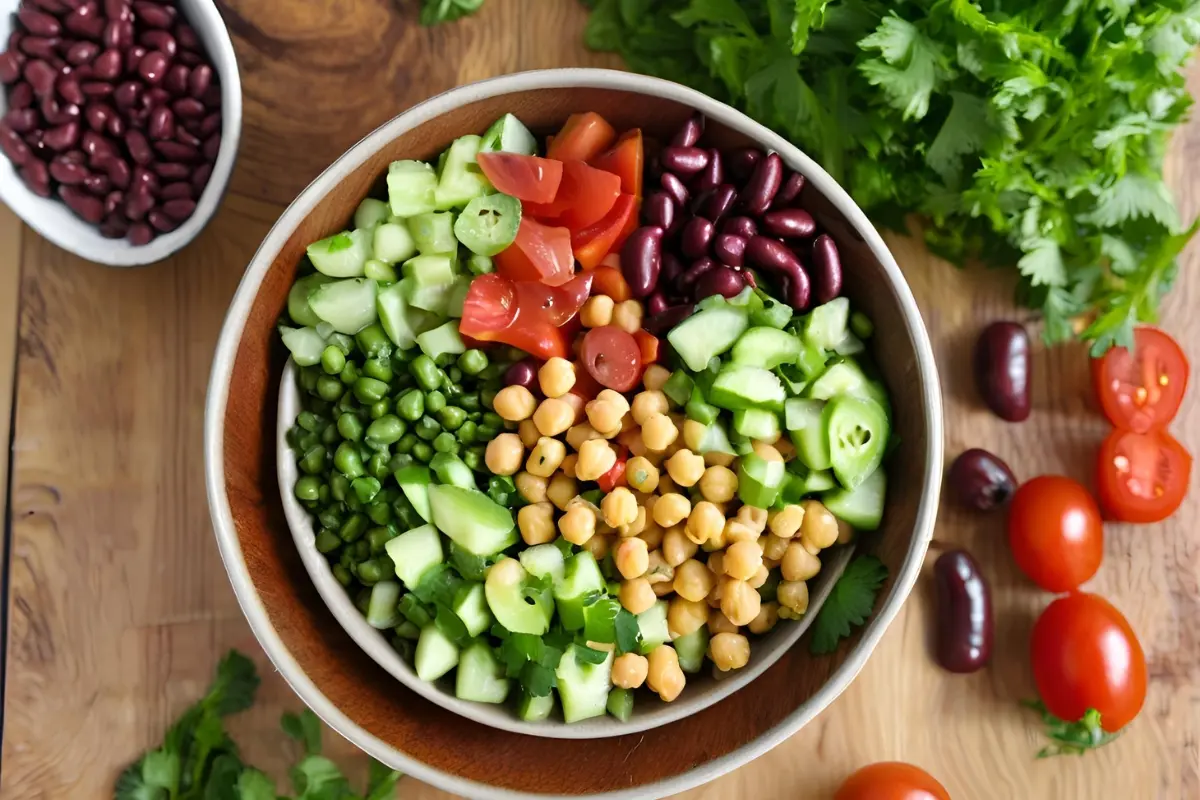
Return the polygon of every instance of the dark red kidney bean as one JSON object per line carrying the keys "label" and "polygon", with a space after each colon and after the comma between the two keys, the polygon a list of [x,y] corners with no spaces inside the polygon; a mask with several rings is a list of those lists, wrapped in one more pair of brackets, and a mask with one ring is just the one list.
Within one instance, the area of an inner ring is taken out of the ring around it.
{"label": "dark red kidney bean", "polygon": [[704,201],[697,210],[700,215],[711,220],[716,224],[720,222],[733,206],[737,197],[736,189],[730,184],[723,184],[705,192]]}
{"label": "dark red kidney bean", "polygon": [[937,618],[936,656],[938,662],[944,669],[956,673],[970,673],[982,668],[990,658],[994,639],[992,607],[989,587],[975,560],[965,550],[951,550],[942,554],[935,563],[934,574]]}
{"label": "dark red kidney bean", "polygon": [[793,171],[789,171],[773,201],[772,208],[781,208],[791,205],[797,201],[806,183],[806,179],[804,175]]}
{"label": "dark red kidney bean", "polygon": [[215,161],[220,150],[221,136],[218,132],[203,142],[202,153],[205,158],[210,161]]}
{"label": "dark red kidney bean", "polygon": [[740,196],[740,205],[753,216],[760,216],[767,211],[780,187],[783,173],[783,161],[777,153],[770,153],[758,163]]}
{"label": "dark red kidney bean", "polygon": [[23,81],[15,84],[9,92],[8,103],[10,109],[24,109],[32,106],[34,98],[34,93],[32,87],[27,83]]}
{"label": "dark red kidney bean", "polygon": [[811,298],[811,282],[798,257],[778,240],[759,235],[752,237],[747,241],[745,256],[746,262],[778,277],[783,285],[786,302],[799,312],[808,309]]}
{"label": "dark red kidney bean", "polygon": [[104,204],[101,200],[74,186],[61,186],[58,190],[58,194],[69,208],[86,221],[95,224],[99,223],[104,215]]}
{"label": "dark red kidney bean", "polygon": [[202,137],[206,137],[220,130],[222,121],[220,113],[216,112],[208,115],[204,117],[199,126],[197,134]]}
{"label": "dark red kidney bean", "polygon": [[24,135],[24,141],[28,145],[31,156],[35,159],[47,161],[54,157],[55,152],[46,146],[44,142],[44,130],[37,128],[29,133]]}
{"label": "dark red kidney bean", "polygon": [[89,81],[81,84],[81,88],[83,92],[88,98],[95,99],[103,99],[111,96],[114,92],[114,87],[112,83],[104,82]]}
{"label": "dark red kidney bean", "polygon": [[80,127],[77,121],[72,121],[65,124],[46,130],[43,137],[43,141],[47,147],[55,151],[60,152],[73,148],[78,143],[80,136]]}
{"label": "dark red kidney bean", "polygon": [[86,164],[87,159],[85,153],[80,149],[74,149],[56,157],[68,163]]}
{"label": "dark red kidney bean", "polygon": [[163,82],[163,87],[173,95],[184,95],[188,90],[188,83],[190,72],[187,66],[180,64],[175,64],[169,68]]}
{"label": "dark red kidney bean", "polygon": [[[204,146],[202,140],[193,134],[184,127],[181,126],[176,128],[174,137],[176,141],[186,145],[199,148]],[[215,156],[212,158],[215,160]]]}
{"label": "dark red kidney bean", "polygon": [[97,40],[101,39],[106,28],[106,20],[98,13],[97,8],[94,4],[85,4],[76,9],[65,18],[63,24],[68,31],[89,40]]}
{"label": "dark red kidney bean", "polygon": [[19,170],[18,174],[30,190],[39,196],[47,198],[51,196],[50,179],[47,166],[44,162],[30,158],[24,166]]}
{"label": "dark red kidney bean", "polygon": [[764,153],[756,147],[745,147],[733,151],[727,158],[727,168],[733,178],[739,182],[743,182],[749,179],[758,163],[762,160]]}
{"label": "dark red kidney bean", "polygon": [[709,162],[694,178],[692,184],[692,191],[697,194],[708,192],[714,190],[724,182],[724,172],[723,161],[720,151],[714,148],[709,151]]}
{"label": "dark red kidney bean", "polygon": [[43,98],[40,104],[41,115],[45,124],[53,126],[62,125],[77,120],[81,115],[79,106],[72,103],[66,103],[60,104],[55,97],[51,95]]}
{"label": "dark red kidney bean", "polygon": [[202,118],[205,114],[205,107],[200,101],[193,98],[184,98],[176,100],[172,104],[172,109],[177,116],[184,118]]}
{"label": "dark red kidney bean", "polygon": [[673,253],[665,250],[662,255],[662,262],[659,282],[661,287],[665,289],[669,293],[678,279],[684,273],[684,266],[682,261]]}
{"label": "dark red kidney bean", "polygon": [[537,375],[537,362],[530,357],[512,364],[506,371],[504,377],[505,386],[520,385],[534,393],[539,390]]}
{"label": "dark red kidney bean", "polygon": [[710,151],[695,147],[665,147],[658,158],[664,169],[677,175],[690,176],[698,173],[710,164]]}
{"label": "dark red kidney bean", "polygon": [[44,97],[52,93],[58,75],[52,66],[43,60],[31,60],[24,65],[23,75],[25,79],[31,86],[38,97]]}
{"label": "dark red kidney bean", "polygon": [[57,47],[60,42],[58,38],[44,38],[32,36],[28,36],[21,40],[20,48],[23,53],[32,58],[38,58],[51,62],[58,57]]}
{"label": "dark red kidney bean", "polygon": [[196,197],[199,197],[203,192],[210,178],[213,166],[211,163],[206,163],[197,168],[192,174],[190,181]]}
{"label": "dark red kidney bean", "polygon": [[140,45],[136,45],[124,51],[123,65],[125,73],[136,74],[141,61],[149,51],[144,47]]}
{"label": "dark red kidney bean", "polygon": [[175,9],[170,7],[150,2],[139,1],[132,4],[136,18],[142,24],[148,27],[164,29],[169,29],[175,21]]}
{"label": "dark red kidney bean", "polygon": [[676,216],[676,207],[670,195],[664,191],[659,191],[646,198],[643,209],[643,218],[648,224],[658,226],[666,230],[671,228]]}
{"label": "dark red kidney bean", "polygon": [[18,55],[15,51],[0,52],[0,83],[9,84],[15,83],[21,76],[22,72],[22,64]]}
{"label": "dark red kidney bean", "polygon": [[687,207],[690,193],[680,178],[672,173],[665,173],[661,176],[660,183],[661,188],[670,195],[679,209]]}
{"label": "dark red kidney bean", "polygon": [[34,109],[28,108],[19,109],[15,108],[7,112],[4,118],[4,123],[12,130],[19,134],[27,133],[35,128],[39,122],[38,114]]}
{"label": "dark red kidney bean", "polygon": [[99,231],[103,237],[113,239],[119,239],[125,237],[129,230],[129,222],[121,215],[117,213],[111,213],[100,223]]}
{"label": "dark red kidney bean", "polygon": [[727,298],[736,296],[746,285],[745,279],[740,272],[724,266],[718,266],[709,270],[697,281],[694,295],[694,299],[698,301],[715,294],[719,294]]}
{"label": "dark red kidney bean", "polygon": [[661,336],[689,317],[694,313],[694,305],[689,302],[670,307],[661,313],[649,316],[643,320],[643,326],[651,335]]}
{"label": "dark red kidney bean", "polygon": [[60,156],[51,161],[48,168],[50,176],[56,181],[65,185],[80,185],[88,175],[88,171],[83,165],[67,160]]}
{"label": "dark red kidney bean", "polygon": [[121,74],[122,66],[122,52],[116,49],[108,49],[98,55],[92,63],[93,76],[99,80],[110,81],[116,78]]}
{"label": "dark red kidney bean", "polygon": [[71,75],[63,75],[58,79],[56,87],[59,96],[69,104],[83,105],[86,99],[81,89],[79,82]]}
{"label": "dark red kidney bean", "polygon": [[693,262],[685,271],[676,282],[676,288],[681,292],[685,294],[690,294],[697,281],[706,273],[717,266],[713,259],[707,257],[703,257]]}
{"label": "dark red kidney bean", "polygon": [[87,131],[83,133],[81,148],[88,157],[89,161],[95,163],[98,159],[102,160],[115,154],[113,146],[103,136],[92,131]]}
{"label": "dark red kidney bean", "polygon": [[124,210],[125,214],[130,220],[137,221],[144,219],[147,213],[154,208],[156,204],[154,199],[148,191],[140,191],[136,188],[125,196]]}
{"label": "dark red kidney bean", "polygon": [[150,211],[147,215],[147,221],[158,231],[164,233],[172,231],[178,226],[179,221],[173,219],[164,212],[158,209]]}
{"label": "dark red kidney bean", "polygon": [[29,147],[19,134],[5,123],[0,123],[0,148],[12,163],[18,167],[24,166],[30,162],[32,154]]}
{"label": "dark red kidney bean", "polygon": [[665,232],[663,228],[651,224],[636,229],[628,238],[622,248],[621,257],[622,271],[634,297],[643,298],[651,294],[658,284],[662,261],[662,242]]}
{"label": "dark red kidney bean", "polygon": [[122,191],[112,191],[105,196],[104,201],[104,206],[105,216],[110,215],[117,211],[123,203],[124,197]]}
{"label": "dark red kidney bean", "polygon": [[137,105],[140,101],[143,89],[142,84],[134,81],[127,81],[120,84],[114,92],[114,101],[118,109],[128,109]]}
{"label": "dark red kidney bean", "polygon": [[185,181],[180,181],[167,184],[163,186],[159,196],[161,200],[193,199],[193,188],[189,182]]}
{"label": "dark red kidney bean", "polygon": [[126,148],[134,162],[143,166],[149,164],[154,158],[150,145],[144,134],[137,130],[131,129],[126,132],[124,139]]}
{"label": "dark red kidney bean", "polygon": [[177,51],[177,44],[175,38],[168,32],[164,30],[150,30],[145,32],[140,36],[139,41],[142,45],[152,50],[157,50],[163,53],[169,58],[174,57]]}
{"label": "dark red kidney bean", "polygon": [[655,291],[646,301],[646,309],[648,314],[653,315],[659,314],[665,311],[668,306],[667,300],[661,291]]}
{"label": "dark red kidney bean", "polygon": [[997,456],[982,448],[973,448],[965,451],[956,458],[948,473],[948,486],[961,504],[983,511],[988,511],[1007,503],[1017,489],[1017,480],[1008,465]]}
{"label": "dark red kidney bean", "polygon": [[106,104],[102,103],[95,103],[87,105],[84,111],[84,117],[89,127],[94,131],[99,133],[104,132],[110,119],[116,116],[116,111]]}
{"label": "dark red kidney bean", "polygon": [[796,208],[789,208],[767,211],[761,218],[763,229],[771,235],[784,238],[810,238],[816,233],[816,224],[809,212]]}
{"label": "dark red kidney bean", "polygon": [[129,165],[124,159],[118,158],[114,158],[107,161],[104,168],[113,185],[121,189],[128,189],[131,179],[131,170]]}
{"label": "dark red kidney bean", "polygon": [[17,11],[17,18],[24,27],[32,36],[41,37],[57,37],[61,32],[62,28],[59,20],[50,14],[30,8],[23,8]]}
{"label": "dark red kidney bean", "polygon": [[186,22],[181,21],[175,26],[174,31],[175,37],[180,48],[185,50],[198,51],[202,48],[193,28]]}
{"label": "dark red kidney bean", "polygon": [[77,67],[91,63],[96,56],[101,52],[99,46],[92,42],[74,42],[67,51],[65,55],[66,61],[70,64]]}
{"label": "dark red kidney bean", "polygon": [[1026,420],[1031,410],[1031,356],[1029,336],[1018,322],[994,322],[984,329],[976,345],[974,363],[976,381],[979,391],[988,407],[1000,418],[1013,422]]}
{"label": "dark red kidney bean", "polygon": [[714,235],[714,227],[712,222],[701,217],[693,217],[684,227],[680,236],[680,249],[685,256],[694,259],[707,255]]}
{"label": "dark red kidney bean", "polygon": [[156,151],[163,157],[174,162],[186,162],[198,160],[200,156],[199,152],[196,148],[173,141],[157,141],[152,143],[152,147]]}
{"label": "dark red kidney bean", "polygon": [[153,168],[160,178],[173,181],[187,178],[192,171],[192,168],[185,164],[170,162],[159,162],[154,164]]}
{"label": "dark red kidney bean", "polygon": [[120,139],[124,134],[126,130],[126,122],[120,115],[115,115],[110,118],[106,129],[108,134],[116,139]]}
{"label": "dark red kidney bean", "polygon": [[173,219],[181,222],[191,216],[196,207],[196,203],[189,199],[173,199],[163,203],[162,208],[163,212]]}
{"label": "dark red kidney bean", "polygon": [[181,63],[189,67],[196,67],[203,64],[204,58],[198,53],[186,50],[177,53],[176,60]]}
{"label": "dark red kidney bean", "polygon": [[148,119],[146,132],[150,139],[157,139],[161,140],[174,138],[175,132],[175,125],[173,112],[167,106],[159,106],[151,111]]}
{"label": "dark red kidney bean", "polygon": [[705,119],[703,115],[697,112],[686,121],[671,140],[671,147],[693,147],[702,136],[705,125]]}
{"label": "dark red kidney bean", "polygon": [[138,74],[149,84],[156,85],[162,81],[165,76],[169,61],[166,55],[158,51],[148,51],[141,59],[137,67]]}
{"label": "dark red kidney bean", "polygon": [[719,262],[731,267],[741,267],[744,263],[744,257],[746,246],[746,238],[730,234],[721,234],[715,237],[713,245],[713,254]]}
{"label": "dark red kidney bean", "polygon": [[125,18],[130,11],[128,0],[104,0],[103,4],[105,16],[111,19],[120,19]]}
{"label": "dark red kidney bean", "polygon": [[125,49],[132,43],[133,33],[132,22],[121,20],[110,20],[105,24],[101,38],[101,42],[107,49]]}
{"label": "dark red kidney bean", "polygon": [[841,295],[843,284],[843,275],[838,248],[832,237],[827,234],[823,234],[814,240],[812,248],[812,266],[814,289],[814,299],[817,304],[825,304]]}
{"label": "dark red kidney bean", "polygon": [[165,89],[161,87],[147,89],[143,95],[141,103],[142,107],[148,111],[152,110],[156,107],[167,104],[170,100],[170,93]]}
{"label": "dark red kidney bean", "polygon": [[87,176],[84,180],[82,184],[87,191],[93,195],[102,196],[107,194],[112,188],[111,181],[106,174],[95,173]]}
{"label": "dark red kidney bean", "polygon": [[135,166],[132,171],[131,180],[131,186],[135,191],[142,187],[149,193],[157,195],[160,190],[160,182],[158,176],[152,171],[143,166]]}
{"label": "dark red kidney bean", "polygon": [[127,235],[128,240],[135,246],[142,246],[148,243],[154,239],[156,235],[154,231],[148,224],[140,222],[130,224]]}

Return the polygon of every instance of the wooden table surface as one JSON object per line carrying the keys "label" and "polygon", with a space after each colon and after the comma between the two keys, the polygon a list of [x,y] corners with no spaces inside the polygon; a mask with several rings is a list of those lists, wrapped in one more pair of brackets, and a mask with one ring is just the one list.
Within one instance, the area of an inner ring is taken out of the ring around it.
{"label": "wooden table surface", "polygon": [[[6,437],[12,410],[7,607],[0,799],[81,800],[109,797],[117,771],[158,740],[173,718],[202,692],[219,656],[233,646],[252,654],[266,673],[257,708],[236,719],[235,732],[249,760],[281,776],[293,754],[276,727],[279,713],[301,705],[262,656],[235,602],[212,536],[203,480],[201,430],[209,363],[227,303],[257,244],[288,202],[343,150],[383,121],[436,92],[480,78],[527,69],[575,65],[618,66],[579,44],[585,12],[570,0],[489,0],[478,18],[432,30],[417,26],[412,2],[381,0],[229,0],[218,2],[234,37],[244,83],[245,117],[241,152],[229,194],[212,224],[181,255],[149,268],[114,270],[83,262],[44,241],[0,207],[0,440]],[[991,578],[997,609],[997,651],[991,668],[966,678],[942,673],[929,659],[930,587],[923,580],[856,683],[817,720],[771,753],[687,797],[826,798],[846,773],[871,761],[901,759],[921,764],[940,778],[956,800],[1196,799],[1200,792],[1200,497],[1194,486],[1186,506],[1166,524],[1145,527],[1107,526],[1106,561],[1090,586],[1120,606],[1141,636],[1153,677],[1145,710],[1121,740],[1086,758],[1032,759],[1041,742],[1035,719],[1017,703],[1034,692],[1025,647],[1033,618],[1049,599],[1019,577],[1003,542],[1003,515],[982,518],[943,506],[935,538],[971,548]],[[926,317],[945,384],[948,454],[979,445],[1001,454],[1021,476],[1060,471],[1090,483],[1090,464],[1107,427],[1092,407],[1083,351],[1074,345],[1036,352],[1034,416],[1022,425],[1004,424],[980,409],[970,387],[968,352],[983,320],[1026,315],[1010,308],[1012,272],[957,271],[905,237],[888,236]],[[1165,309],[1164,324],[1200,364],[1200,248],[1192,246]],[[1200,213],[1200,176],[1189,179],[1183,164],[1200,160],[1200,119],[1174,137],[1168,173],[1186,219]],[[1174,427],[1191,452],[1200,452],[1200,415],[1193,393]],[[406,778],[400,797],[423,800],[447,795]],[[363,757],[339,739],[332,749],[362,775]],[[1199,68],[1191,74],[1194,95],[1200,88]]]}

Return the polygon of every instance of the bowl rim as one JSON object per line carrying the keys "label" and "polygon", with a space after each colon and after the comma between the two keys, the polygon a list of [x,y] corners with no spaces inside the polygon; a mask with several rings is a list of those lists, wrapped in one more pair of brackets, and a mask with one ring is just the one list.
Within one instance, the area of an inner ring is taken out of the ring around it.
{"label": "bowl rim", "polygon": [[669,81],[621,71],[589,68],[563,68],[515,73],[460,86],[423,101],[381,125],[350,148],[296,197],[270,230],[242,276],[224,320],[214,356],[206,402],[204,441],[207,496],[220,553],[240,606],[265,653],[290,686],[325,723],[374,758],[444,790],[475,798],[529,798],[529,793],[495,787],[438,770],[393,747],[366,731],[335,706],[302,670],[273,626],[251,579],[236,532],[224,483],[224,420],[234,359],[258,288],[277,253],[291,234],[292,219],[313,209],[343,177],[389,140],[456,107],[492,96],[527,91],[568,88],[612,89],[677,101],[746,134],[786,156],[843,215],[876,257],[890,282],[915,350],[927,435],[922,495],[919,499],[910,546],[879,611],[864,628],[858,642],[821,688],[776,726],[740,748],[670,778],[632,788],[589,795],[557,795],[564,798],[590,797],[617,800],[665,796],[699,786],[727,773],[774,748],[831,704],[859,673],[915,585],[931,538],[939,500],[943,455],[943,409],[937,368],[928,334],[909,285],[883,239],[859,207],[836,181],[799,148],[734,108],[687,87]]}
{"label": "bowl rim", "polygon": [[[146,245],[136,246],[123,239],[103,239],[93,225],[78,218],[57,197],[43,198],[31,192],[18,177],[15,167],[6,159],[0,159],[0,176],[13,179],[0,181],[0,199],[27,225],[49,242],[85,260],[106,266],[119,268],[143,266],[162,261],[186,247],[204,230],[215,215],[228,188],[239,149],[242,128],[243,104],[240,72],[230,33],[213,0],[180,0],[179,8],[208,50],[213,66],[221,80],[221,145],[208,182],[191,217],[173,231],[159,236]],[[0,114],[6,103],[0,94]]]}

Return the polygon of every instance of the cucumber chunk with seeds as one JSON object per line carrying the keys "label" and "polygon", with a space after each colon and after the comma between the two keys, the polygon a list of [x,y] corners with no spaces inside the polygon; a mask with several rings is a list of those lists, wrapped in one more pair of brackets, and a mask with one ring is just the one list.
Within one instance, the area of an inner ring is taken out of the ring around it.
{"label": "cucumber chunk with seeds", "polygon": [[391,212],[396,217],[405,218],[436,210],[435,194],[438,184],[438,177],[432,165],[421,161],[406,160],[390,163],[386,181]]}
{"label": "cucumber chunk with seeds", "polygon": [[576,645],[570,645],[560,661],[556,671],[557,683],[565,721],[569,723],[604,715],[611,686],[611,669],[614,657],[611,652],[607,654],[605,660],[598,664],[590,664],[576,658]]}
{"label": "cucumber chunk with seeds", "polygon": [[454,235],[468,250],[477,255],[490,257],[498,254],[509,247],[516,239],[522,216],[522,206],[520,200],[505,194],[498,193],[474,198],[467,205],[454,224]]}
{"label": "cucumber chunk with seeds", "polygon": [[883,468],[879,468],[853,490],[835,489],[822,495],[822,502],[835,516],[860,531],[872,531],[878,529],[882,518],[886,495],[886,475]]}
{"label": "cucumber chunk with seeds", "polygon": [[509,692],[510,682],[505,676],[503,666],[495,657],[490,646],[483,642],[476,642],[468,647],[461,653],[456,673],[455,695],[460,699],[494,704],[503,703]]}
{"label": "cucumber chunk with seeds", "polygon": [[505,114],[491,125],[483,135],[479,148],[480,152],[506,152],[524,155],[536,155],[538,147],[536,139],[528,129],[518,118],[511,114]]}
{"label": "cucumber chunk with seeds", "polygon": [[882,460],[891,428],[884,410],[872,400],[843,395],[834,398],[825,406],[823,419],[829,444],[832,469],[839,482],[847,489],[854,489],[878,468]]}
{"label": "cucumber chunk with seeds", "polygon": [[414,655],[414,667],[419,678],[431,682],[441,678],[459,663],[460,655],[459,648],[451,641],[433,624],[428,624],[421,631]]}
{"label": "cucumber chunk with seeds", "polygon": [[790,333],[771,327],[755,327],[748,330],[738,339],[732,350],[732,363],[769,369],[781,365],[794,363],[799,359],[801,347],[799,340]]}
{"label": "cucumber chunk with seeds", "polygon": [[385,546],[385,550],[395,566],[395,574],[402,582],[410,590],[419,584],[420,580],[429,569],[444,562],[444,554],[440,534],[432,525],[425,525],[410,530],[388,541]]}
{"label": "cucumber chunk with seeds", "polygon": [[518,538],[510,511],[494,502],[485,494],[476,490],[456,486],[435,484],[428,487],[433,522],[437,528],[461,547],[476,555],[487,556],[495,554],[516,543]]}
{"label": "cucumber chunk with seeds", "polygon": [[519,554],[519,559],[523,567],[530,573],[537,577],[547,577],[551,579],[555,588],[563,582],[565,574],[565,559],[561,550],[553,544],[543,544],[530,547]]}
{"label": "cucumber chunk with seeds", "polygon": [[439,160],[438,181],[435,191],[435,206],[439,211],[465,207],[472,199],[495,191],[483,173],[476,160],[483,139],[477,135],[466,135],[455,140]]}
{"label": "cucumber chunk with seeds", "polygon": [[806,466],[812,470],[827,470],[831,466],[829,441],[823,419],[825,403],[820,400],[797,398],[790,398],[785,405],[785,426],[796,449],[797,458]]}
{"label": "cucumber chunk with seeds", "polygon": [[548,630],[555,605],[550,591],[540,587],[536,579],[527,572],[517,559],[504,558],[489,569],[484,586],[488,606],[498,623],[511,632],[541,635]]}
{"label": "cucumber chunk with seeds", "polygon": [[762,368],[729,364],[722,368],[708,394],[708,401],[717,406],[731,410],[750,408],[762,408],[774,410],[782,410],[786,397],[782,382],[774,373]]}
{"label": "cucumber chunk with seeds", "polygon": [[691,372],[702,372],[711,359],[729,350],[749,325],[747,312],[741,308],[725,305],[713,307],[695,314],[679,324],[667,334],[667,339]]}
{"label": "cucumber chunk with seeds", "polygon": [[375,321],[378,315],[376,301],[377,284],[371,280],[363,278],[349,278],[319,285],[310,295],[309,304],[314,314],[323,321],[329,323],[336,332],[351,335],[355,334]]}

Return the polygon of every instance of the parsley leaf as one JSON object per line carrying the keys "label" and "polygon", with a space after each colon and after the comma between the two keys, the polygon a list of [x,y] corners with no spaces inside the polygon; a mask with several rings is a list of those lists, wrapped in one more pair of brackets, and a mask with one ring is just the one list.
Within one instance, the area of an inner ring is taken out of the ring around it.
{"label": "parsley leaf", "polygon": [[852,628],[863,625],[873,610],[877,594],[889,575],[886,566],[876,557],[868,555],[859,555],[849,563],[833,588],[829,596],[821,607],[813,624],[809,651],[815,655],[825,655],[835,651],[840,640],[851,635]]}
{"label": "parsley leaf", "polygon": [[423,26],[431,26],[445,22],[450,22],[475,13],[481,8],[484,0],[423,0],[419,21]]}
{"label": "parsley leaf", "polygon": [[288,712],[284,714],[281,720],[281,727],[289,736],[302,744],[306,755],[317,755],[321,753],[322,746],[320,721],[310,709],[305,709],[298,714]]}
{"label": "parsley leaf", "polygon": [[622,607],[616,615],[615,622],[616,645],[620,653],[636,652],[642,640],[640,629],[636,616]]}

